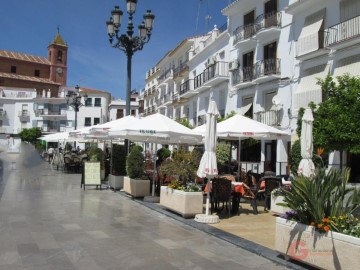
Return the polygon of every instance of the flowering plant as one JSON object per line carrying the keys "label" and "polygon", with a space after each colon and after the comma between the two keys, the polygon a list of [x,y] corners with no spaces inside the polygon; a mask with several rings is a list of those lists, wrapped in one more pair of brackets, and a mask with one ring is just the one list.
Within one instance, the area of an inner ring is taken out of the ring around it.
{"label": "flowering plant", "polygon": [[[360,200],[359,191],[347,187],[347,182],[349,178],[349,170],[341,171],[333,169],[327,171],[324,169],[319,169],[314,176],[310,178],[301,176],[297,180],[292,182],[292,191],[284,190],[284,202],[278,204],[292,209],[296,212],[288,218],[304,224],[309,224],[314,227],[318,232],[326,232],[331,230],[354,235],[358,235],[359,227],[354,223],[359,221],[350,218],[355,211],[360,205]],[[347,220],[345,227],[341,227],[343,220]],[[347,228],[346,230],[341,228]],[[348,217],[347,219],[343,218]]]}
{"label": "flowering plant", "polygon": [[202,190],[200,186],[195,183],[188,183],[184,184],[180,181],[176,179],[174,180],[172,180],[170,184],[169,183],[168,188],[180,190],[187,192],[198,192]]}
{"label": "flowering plant", "polygon": [[272,195],[276,197],[280,196],[284,196],[285,195],[285,191],[291,191],[291,189],[292,189],[290,185],[286,185],[282,186],[273,190],[272,193]]}

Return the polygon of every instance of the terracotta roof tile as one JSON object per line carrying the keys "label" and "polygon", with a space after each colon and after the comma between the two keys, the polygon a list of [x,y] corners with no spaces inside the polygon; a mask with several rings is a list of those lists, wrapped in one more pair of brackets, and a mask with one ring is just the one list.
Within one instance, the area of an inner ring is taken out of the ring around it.
{"label": "terracotta roof tile", "polygon": [[101,94],[106,94],[110,95],[110,93],[102,90],[90,89],[91,88],[80,87],[80,91],[86,93]]}
{"label": "terracotta roof tile", "polygon": [[4,50],[0,50],[0,57],[10,58],[13,59],[30,62],[44,64],[50,65],[50,61],[46,58],[27,54],[14,52]]}
{"label": "terracotta roof tile", "polygon": [[56,85],[62,85],[59,83],[54,82],[49,79],[48,79],[37,77],[28,76],[11,73],[4,73],[0,72],[0,78],[7,78],[21,80],[36,82],[51,84]]}

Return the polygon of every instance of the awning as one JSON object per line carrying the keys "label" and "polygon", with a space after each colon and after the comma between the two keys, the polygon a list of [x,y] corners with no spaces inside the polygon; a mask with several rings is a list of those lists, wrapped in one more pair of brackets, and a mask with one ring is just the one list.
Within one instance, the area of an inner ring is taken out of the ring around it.
{"label": "awning", "polygon": [[321,86],[317,84],[319,78],[324,80],[329,72],[329,65],[325,64],[308,69],[302,72],[302,76],[299,84],[295,94],[295,99],[294,103],[295,111],[301,107],[305,107],[304,108],[308,107],[309,104],[312,100],[316,104],[322,103],[322,95]]}
{"label": "awning", "polygon": [[297,42],[296,44],[297,50],[297,54],[298,56],[302,55],[318,50],[320,46],[319,47],[320,42],[319,37],[319,32],[323,23],[324,17],[325,17],[326,9],[323,9],[319,11],[307,17],[306,16],[305,22]]}
{"label": "awning", "polygon": [[352,74],[350,75],[353,76],[360,76],[360,54],[356,55],[339,60],[334,71],[333,77],[344,75],[346,73]]}
{"label": "awning", "polygon": [[240,110],[239,114],[244,115],[247,113],[253,104],[254,103],[250,103],[240,108]]}

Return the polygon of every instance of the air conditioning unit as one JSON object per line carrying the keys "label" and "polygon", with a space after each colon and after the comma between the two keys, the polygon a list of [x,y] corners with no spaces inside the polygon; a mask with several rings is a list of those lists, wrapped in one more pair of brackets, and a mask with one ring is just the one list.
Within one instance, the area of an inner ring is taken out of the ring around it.
{"label": "air conditioning unit", "polygon": [[239,64],[238,60],[234,60],[230,62],[229,61],[228,67],[230,71],[235,70],[239,68]]}
{"label": "air conditioning unit", "polygon": [[210,66],[216,63],[216,57],[212,56],[214,57],[209,57],[207,60],[207,66]]}

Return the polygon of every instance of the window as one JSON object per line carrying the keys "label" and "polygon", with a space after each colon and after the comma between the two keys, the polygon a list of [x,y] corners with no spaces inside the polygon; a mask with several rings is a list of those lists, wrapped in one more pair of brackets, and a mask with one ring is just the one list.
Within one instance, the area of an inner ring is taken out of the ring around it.
{"label": "window", "polygon": [[124,113],[123,109],[117,109],[116,119],[119,119],[124,117]]}
{"label": "window", "polygon": [[17,70],[16,66],[11,66],[11,73],[16,73],[17,71]]}
{"label": "window", "polygon": [[40,77],[40,70],[35,70],[34,75],[36,77]]}
{"label": "window", "polygon": [[100,118],[94,118],[94,125],[100,124]]}
{"label": "window", "polygon": [[57,57],[57,61],[60,62],[62,62],[62,58],[63,56],[62,51],[58,51]]}
{"label": "window", "polygon": [[255,29],[254,25],[255,19],[255,12],[254,10],[244,15],[244,39],[250,38],[251,36],[255,34]]}
{"label": "window", "polygon": [[101,98],[95,98],[95,102],[94,106],[97,107],[101,107]]}
{"label": "window", "polygon": [[85,106],[87,107],[91,107],[92,105],[92,98],[89,98],[89,96],[85,102]]}
{"label": "window", "polygon": [[136,110],[131,110],[131,115],[134,116],[136,115]]}
{"label": "window", "polygon": [[243,55],[243,81],[251,81],[253,78],[253,70],[254,52],[252,51],[248,53]]}
{"label": "window", "polygon": [[87,126],[91,126],[91,118],[89,117],[85,117],[85,124],[83,125]]}

